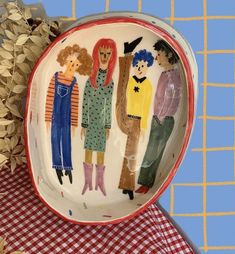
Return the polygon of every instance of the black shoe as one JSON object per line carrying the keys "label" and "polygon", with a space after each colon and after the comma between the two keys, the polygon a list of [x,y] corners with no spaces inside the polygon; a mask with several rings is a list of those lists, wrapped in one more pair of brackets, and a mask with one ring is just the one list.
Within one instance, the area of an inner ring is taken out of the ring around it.
{"label": "black shoe", "polygon": [[134,199],[134,195],[133,191],[125,189],[123,190],[123,194],[128,194],[129,195],[129,199],[132,200]]}
{"label": "black shoe", "polygon": [[133,191],[128,191],[129,199],[132,200],[134,199],[134,195]]}
{"label": "black shoe", "polygon": [[63,174],[62,170],[56,170],[56,173],[59,181],[62,186],[63,184],[62,178]]}
{"label": "black shoe", "polygon": [[124,54],[132,53],[136,47],[142,40],[143,37],[140,37],[131,42],[130,43],[126,42],[124,44]]}
{"label": "black shoe", "polygon": [[69,177],[69,180],[72,185],[72,174],[71,170],[67,170],[66,172],[65,170],[65,175]]}

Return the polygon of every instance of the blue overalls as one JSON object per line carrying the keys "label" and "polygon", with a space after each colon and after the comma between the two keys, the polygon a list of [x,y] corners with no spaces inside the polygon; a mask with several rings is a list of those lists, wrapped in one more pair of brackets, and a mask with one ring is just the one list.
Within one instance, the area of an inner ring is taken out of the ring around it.
{"label": "blue overalls", "polygon": [[63,170],[70,171],[72,170],[71,149],[71,97],[73,88],[76,82],[76,78],[75,77],[70,85],[66,85],[58,81],[58,71],[55,74],[55,89],[53,109],[52,120],[51,134],[52,154],[52,163],[54,164],[51,166],[57,170]]}

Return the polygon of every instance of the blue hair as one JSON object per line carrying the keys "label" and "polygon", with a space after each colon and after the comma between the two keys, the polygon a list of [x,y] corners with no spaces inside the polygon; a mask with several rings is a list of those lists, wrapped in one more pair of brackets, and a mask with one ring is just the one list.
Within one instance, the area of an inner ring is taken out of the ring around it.
{"label": "blue hair", "polygon": [[132,63],[133,67],[140,61],[143,60],[144,62],[148,62],[147,66],[149,67],[153,65],[154,59],[154,58],[151,52],[149,52],[145,49],[141,50],[135,53],[134,56]]}

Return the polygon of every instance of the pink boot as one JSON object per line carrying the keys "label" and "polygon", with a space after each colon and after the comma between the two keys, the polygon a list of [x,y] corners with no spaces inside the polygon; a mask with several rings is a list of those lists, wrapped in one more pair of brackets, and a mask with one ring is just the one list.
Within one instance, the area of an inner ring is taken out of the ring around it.
{"label": "pink boot", "polygon": [[92,187],[92,176],[93,168],[93,164],[88,164],[84,162],[83,164],[84,168],[85,182],[82,193],[83,196],[88,188],[89,186],[89,190],[90,190],[94,189]]}
{"label": "pink boot", "polygon": [[95,190],[98,190],[98,186],[105,197],[106,196],[106,192],[104,184],[104,174],[105,166],[103,165],[96,165],[96,181]]}

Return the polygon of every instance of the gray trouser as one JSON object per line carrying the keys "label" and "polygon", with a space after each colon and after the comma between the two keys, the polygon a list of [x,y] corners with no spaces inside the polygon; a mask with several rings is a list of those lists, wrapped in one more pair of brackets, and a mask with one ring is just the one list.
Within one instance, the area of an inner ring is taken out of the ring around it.
{"label": "gray trouser", "polygon": [[174,118],[171,116],[166,116],[160,125],[160,120],[158,120],[155,115],[152,119],[151,128],[149,139],[149,140],[143,161],[141,167],[139,176],[138,180],[138,184],[143,185],[148,187],[152,187],[154,183],[156,176],[157,171],[161,160],[168,140],[173,130],[174,126]]}

